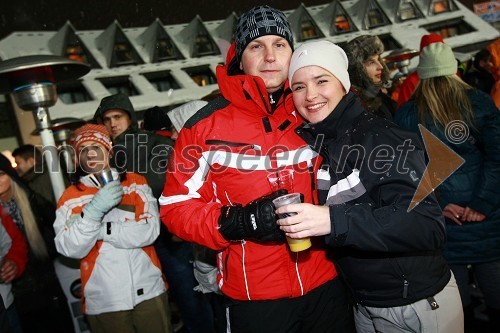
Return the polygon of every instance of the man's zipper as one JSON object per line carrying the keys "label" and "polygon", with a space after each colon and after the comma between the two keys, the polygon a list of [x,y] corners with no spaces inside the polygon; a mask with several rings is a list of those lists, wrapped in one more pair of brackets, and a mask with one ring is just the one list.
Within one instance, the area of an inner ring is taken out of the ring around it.
{"label": "man's zipper", "polygon": [[204,142],[208,145],[217,145],[221,146],[225,145],[231,147],[248,147],[255,150],[259,151],[261,150],[261,146],[254,144],[235,142],[226,141],[222,140],[217,140],[213,139],[211,140],[207,140]]}

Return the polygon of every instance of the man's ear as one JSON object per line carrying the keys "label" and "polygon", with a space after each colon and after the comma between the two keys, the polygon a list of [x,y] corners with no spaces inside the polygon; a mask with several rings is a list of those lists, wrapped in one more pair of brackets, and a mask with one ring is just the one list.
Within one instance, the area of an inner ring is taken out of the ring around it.
{"label": "man's ear", "polygon": [[242,72],[243,70],[243,65],[241,61],[239,63],[239,67]]}

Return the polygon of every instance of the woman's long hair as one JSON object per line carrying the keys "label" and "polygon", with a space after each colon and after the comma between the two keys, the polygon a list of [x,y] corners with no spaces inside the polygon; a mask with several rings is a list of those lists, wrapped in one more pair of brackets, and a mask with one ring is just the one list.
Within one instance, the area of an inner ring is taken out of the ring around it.
{"label": "woman's long hair", "polygon": [[474,117],[471,103],[467,93],[472,87],[460,79],[457,75],[453,74],[454,75],[436,77],[425,79],[421,79],[414,92],[412,97],[415,101],[419,114],[420,122],[424,123],[427,116],[430,116],[436,125],[441,125],[444,129],[451,121],[458,120],[464,121],[473,126],[474,124]]}
{"label": "woman's long hair", "polygon": [[12,194],[22,217],[27,239],[31,250],[36,257],[40,259],[45,259],[49,258],[49,253],[37,224],[37,222],[33,213],[27,192],[12,179],[11,180],[11,186]]}

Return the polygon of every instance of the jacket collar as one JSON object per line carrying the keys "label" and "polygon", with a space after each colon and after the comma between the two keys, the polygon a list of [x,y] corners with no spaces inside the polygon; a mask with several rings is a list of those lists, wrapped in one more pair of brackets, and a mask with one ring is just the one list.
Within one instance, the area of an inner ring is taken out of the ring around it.
{"label": "jacket collar", "polygon": [[[100,188],[102,187],[94,174],[87,174],[79,179],[79,182],[87,187]],[[117,180],[121,177],[120,176],[117,170],[113,168],[111,168],[112,176],[113,176],[113,180]]]}
{"label": "jacket collar", "polygon": [[33,166],[30,170],[29,170],[22,176],[21,177],[24,181],[28,183],[37,177],[38,176],[37,172],[36,174]]}
{"label": "jacket collar", "polygon": [[124,132],[119,135],[114,139],[112,139],[113,146],[114,145],[124,143],[126,140],[126,136],[129,134],[135,134],[139,132],[139,131],[137,128],[137,127],[130,125]]}
{"label": "jacket collar", "polygon": [[352,92],[350,92],[344,96],[332,112],[322,121],[314,124],[307,123],[301,127],[305,132],[314,136],[323,135],[327,139],[336,139],[338,135],[340,135],[352,127],[352,124],[358,116],[364,112],[364,109],[359,98]]}

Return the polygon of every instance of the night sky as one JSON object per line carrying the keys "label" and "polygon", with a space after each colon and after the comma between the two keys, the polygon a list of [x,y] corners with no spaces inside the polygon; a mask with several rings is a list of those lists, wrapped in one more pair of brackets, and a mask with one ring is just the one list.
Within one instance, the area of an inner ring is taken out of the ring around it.
{"label": "night sky", "polygon": [[166,0],[91,0],[87,1],[67,0],[3,0],[0,9],[0,40],[14,31],[37,31],[42,30],[55,31],[62,27],[68,19],[77,30],[103,30],[116,19],[123,28],[149,26],[157,17],[166,25],[171,24],[188,23],[198,14],[205,21],[224,19],[233,11],[238,15],[256,5],[265,4],[284,10],[297,8],[302,2],[307,6],[329,3],[328,0],[194,0],[182,0],[178,1]]}

